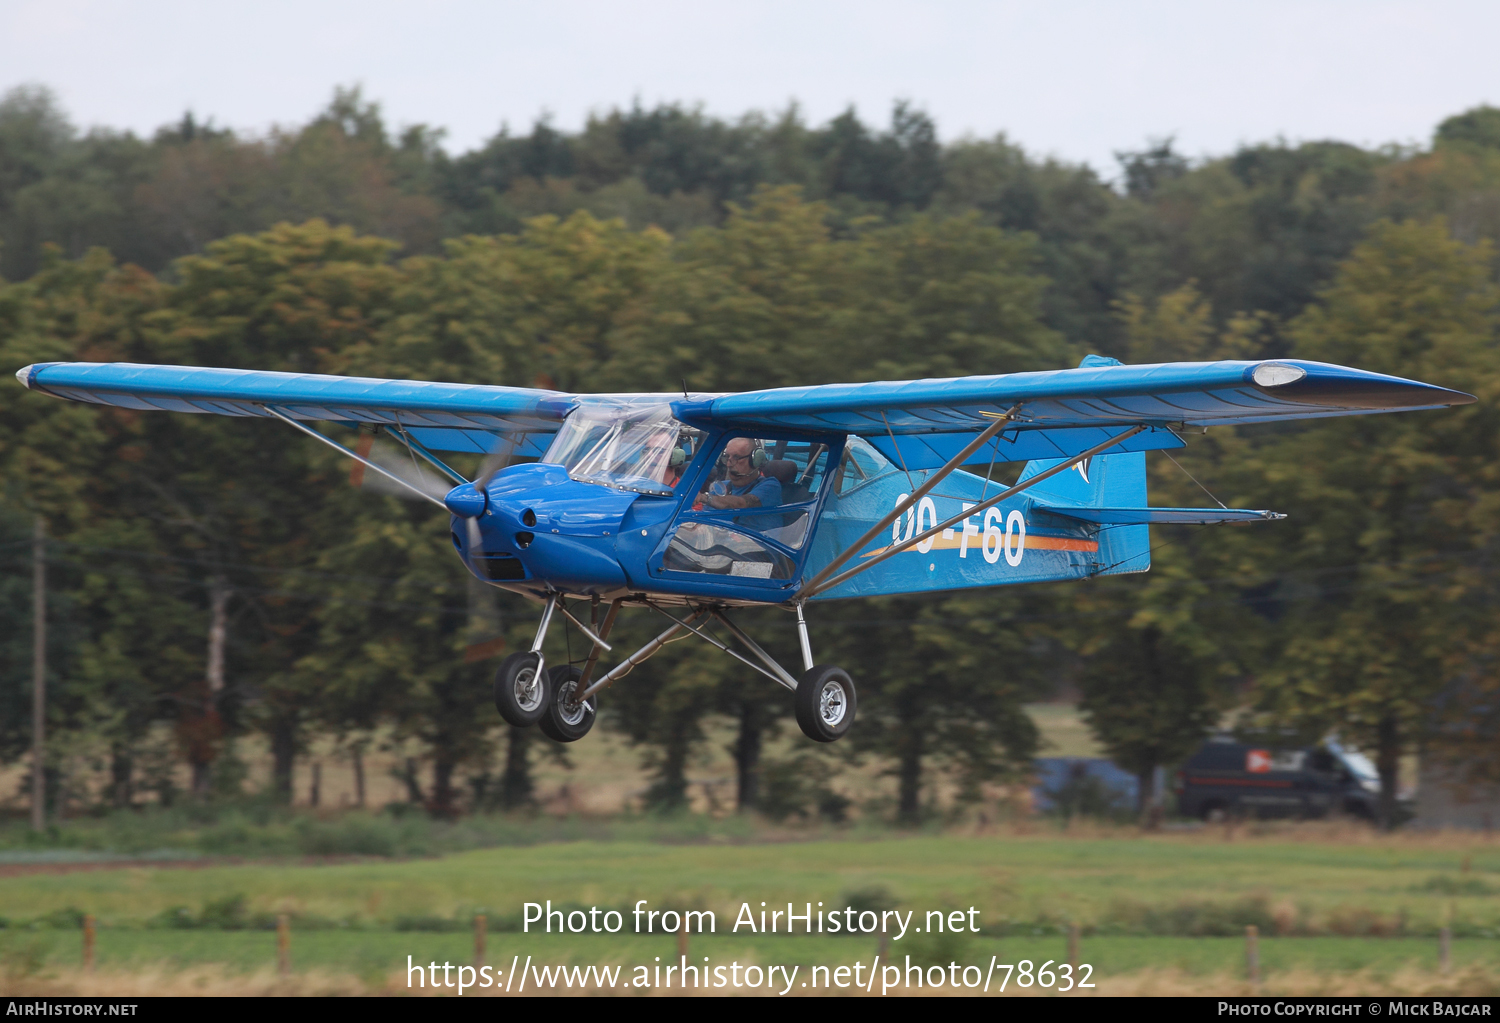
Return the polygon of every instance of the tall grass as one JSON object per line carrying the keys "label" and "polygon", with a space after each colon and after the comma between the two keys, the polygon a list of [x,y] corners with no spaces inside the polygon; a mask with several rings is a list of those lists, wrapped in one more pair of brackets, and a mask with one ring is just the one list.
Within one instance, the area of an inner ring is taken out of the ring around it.
{"label": "tall grass", "polygon": [[18,820],[0,824],[0,866],[9,863],[65,863],[116,858],[158,860],[221,857],[258,858],[316,856],[415,857],[483,848],[590,839],[680,842],[745,839],[755,836],[759,825],[745,817],[716,818],[699,814],[560,817],[531,814],[477,814],[453,820],[435,819],[402,803],[380,812],[353,810],[320,812],[282,807],[268,801],[247,800],[118,811],[62,821],[39,833]]}

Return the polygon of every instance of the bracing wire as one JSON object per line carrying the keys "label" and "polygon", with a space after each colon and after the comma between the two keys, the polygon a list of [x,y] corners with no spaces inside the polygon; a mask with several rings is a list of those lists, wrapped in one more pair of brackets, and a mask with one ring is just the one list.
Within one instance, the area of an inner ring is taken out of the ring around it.
{"label": "bracing wire", "polygon": [[895,438],[884,411],[882,410],[880,414],[899,460],[903,471],[907,477],[909,486],[915,490],[915,485],[910,472],[905,463],[904,456]]}
{"label": "bracing wire", "polygon": [[1196,484],[1213,500],[1222,508],[1227,510],[1227,506],[1221,501],[1199,481],[1174,458],[1167,451],[1163,450],[1162,454],[1166,456],[1169,460]]}

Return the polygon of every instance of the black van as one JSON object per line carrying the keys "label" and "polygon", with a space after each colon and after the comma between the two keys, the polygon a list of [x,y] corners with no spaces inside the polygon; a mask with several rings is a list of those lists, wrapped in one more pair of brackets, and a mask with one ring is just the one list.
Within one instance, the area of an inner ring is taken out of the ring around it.
{"label": "black van", "polygon": [[1241,741],[1230,735],[1215,735],[1177,771],[1175,788],[1181,815],[1213,819],[1226,815],[1241,817],[1321,817],[1335,812],[1373,820],[1379,791],[1378,775],[1368,758],[1331,740],[1315,746],[1289,748]]}

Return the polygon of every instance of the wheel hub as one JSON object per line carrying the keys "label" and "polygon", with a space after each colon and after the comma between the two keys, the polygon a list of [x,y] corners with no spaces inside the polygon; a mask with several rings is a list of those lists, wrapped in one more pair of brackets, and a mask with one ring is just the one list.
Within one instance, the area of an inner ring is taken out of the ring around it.
{"label": "wheel hub", "polygon": [[837,681],[829,680],[823,687],[819,695],[819,714],[823,722],[830,727],[839,725],[846,713],[847,705],[843,688]]}
{"label": "wheel hub", "polygon": [[561,688],[558,698],[558,713],[563,722],[569,726],[575,726],[582,722],[585,715],[590,709],[585,701],[577,700],[576,696],[578,689],[576,681],[567,681]]}
{"label": "wheel hub", "polygon": [[524,711],[529,712],[536,710],[540,706],[542,695],[542,687],[537,684],[537,673],[535,667],[526,667],[516,674],[514,685],[514,693],[517,705]]}

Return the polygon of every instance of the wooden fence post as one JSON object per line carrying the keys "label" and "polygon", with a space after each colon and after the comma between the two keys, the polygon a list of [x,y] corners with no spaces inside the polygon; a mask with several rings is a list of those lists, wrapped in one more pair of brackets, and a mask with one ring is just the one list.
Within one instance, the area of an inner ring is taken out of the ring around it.
{"label": "wooden fence post", "polygon": [[277,960],[279,976],[285,978],[290,976],[291,972],[290,949],[290,920],[288,914],[279,914],[277,920]]}
{"label": "wooden fence post", "polygon": [[1069,925],[1067,950],[1068,962],[1075,975],[1078,970],[1080,960],[1079,949],[1079,942],[1080,928],[1075,922]]}
{"label": "wooden fence post", "polygon": [[84,916],[83,927],[83,967],[86,972],[93,973],[95,966],[96,925],[95,918],[91,913]]}
{"label": "wooden fence post", "polygon": [[686,911],[683,911],[681,925],[677,938],[677,948],[680,957],[687,957],[689,946],[688,939],[688,920]]}
{"label": "wooden fence post", "polygon": [[45,829],[45,748],[47,645],[46,629],[47,623],[46,524],[44,519],[37,515],[34,524],[33,553],[33,628],[32,760],[31,823],[34,830],[41,831]]}
{"label": "wooden fence post", "polygon": [[1258,944],[1258,928],[1254,925],[1248,925],[1246,929],[1246,963],[1248,979],[1253,986],[1258,988],[1261,980]]}
{"label": "wooden fence post", "polygon": [[1451,970],[1451,927],[1445,926],[1439,930],[1439,967],[1441,975],[1448,975]]}
{"label": "wooden fence post", "polygon": [[473,965],[477,971],[483,964],[486,957],[487,920],[485,913],[476,914],[474,919],[473,942]]}

